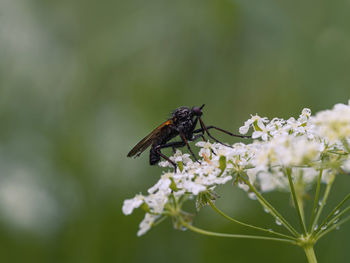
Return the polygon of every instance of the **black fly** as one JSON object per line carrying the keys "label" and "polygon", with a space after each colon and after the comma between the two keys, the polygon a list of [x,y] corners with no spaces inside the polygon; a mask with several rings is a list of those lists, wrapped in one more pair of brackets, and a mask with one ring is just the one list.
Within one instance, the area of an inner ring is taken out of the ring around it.
{"label": "black fly", "polygon": [[[188,142],[193,141],[201,137],[205,140],[204,134],[206,133],[213,140],[224,145],[228,146],[215,138],[210,134],[209,129],[215,129],[234,137],[247,138],[252,138],[249,136],[237,135],[230,132],[214,126],[206,126],[201,118],[204,104],[200,107],[194,107],[191,109],[185,106],[177,108],[172,114],[172,117],[160,125],[144,138],[128,153],[127,157],[137,157],[151,145],[150,156],[150,165],[154,165],[158,163],[162,157],[173,165],[176,172],[176,163],[169,159],[168,157],[161,153],[161,149],[171,147],[175,152],[175,148],[179,148],[186,145],[189,151],[196,161],[198,161]],[[181,141],[169,142],[172,139],[180,134]],[[196,128],[198,121],[201,127],[197,129]]]}

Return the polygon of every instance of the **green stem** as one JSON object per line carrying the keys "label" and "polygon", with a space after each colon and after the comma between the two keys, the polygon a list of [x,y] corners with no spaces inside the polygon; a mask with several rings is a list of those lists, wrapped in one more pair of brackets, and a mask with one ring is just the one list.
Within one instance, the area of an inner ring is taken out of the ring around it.
{"label": "green stem", "polygon": [[342,141],[343,144],[348,153],[350,153],[350,146],[346,139],[344,138]]}
{"label": "green stem", "polygon": [[335,178],[335,174],[331,174],[330,176],[331,176],[329,183],[327,185],[322,201],[318,211],[315,218],[314,222],[312,226],[312,230],[310,231],[313,231],[318,222],[318,220],[326,203],[329,194]]}
{"label": "green stem", "polygon": [[170,197],[172,201],[175,208],[177,207],[177,201],[173,194],[171,194]]}
{"label": "green stem", "polygon": [[152,227],[156,226],[163,222],[164,220],[168,218],[168,216],[166,215],[162,217],[156,221],[152,224]]}
{"label": "green stem", "polygon": [[311,218],[309,229],[309,233],[311,233],[313,228],[316,212],[319,200],[319,196],[320,190],[321,181],[322,177],[323,169],[320,169],[320,170],[317,183],[316,191],[314,201],[312,213]]}
{"label": "green stem", "polygon": [[317,263],[317,261],[313,247],[314,246],[305,246],[307,247],[303,247],[305,253],[309,263]]}
{"label": "green stem", "polygon": [[299,204],[301,216],[303,220],[304,223],[305,221],[304,205],[304,199],[303,195],[299,194],[298,191],[296,191],[298,204]]}
{"label": "green stem", "polygon": [[329,223],[330,218],[337,213],[339,213],[339,210],[344,203],[349,199],[350,199],[350,194],[348,194],[329,214],[322,222],[319,227],[315,232],[315,234],[317,234],[321,228],[325,225]]}
{"label": "green stem", "polygon": [[192,231],[197,233],[209,236],[224,237],[235,238],[250,239],[263,240],[276,241],[288,243],[295,245],[296,245],[296,242],[292,240],[288,239],[277,238],[271,237],[257,236],[251,235],[247,235],[231,234],[214,232],[201,229],[197,227],[193,226],[189,224],[184,221],[181,221],[182,225]]}
{"label": "green stem", "polygon": [[296,209],[301,227],[304,234],[306,235],[306,228],[304,220],[302,214],[297,197],[295,190],[293,181],[291,176],[292,170],[291,168],[286,168],[285,172],[287,175],[291,192],[293,199],[294,204]]}
{"label": "green stem", "polygon": [[[315,234],[314,235],[317,241],[320,237],[327,233],[331,231],[335,228],[339,226],[340,222],[338,224],[336,223],[342,215],[350,211],[350,206],[346,208],[341,212],[333,218],[327,224],[332,226],[327,229],[326,227],[324,230],[321,229]],[[328,230],[328,229],[332,229],[329,231]]]}
{"label": "green stem", "polygon": [[341,225],[348,221],[349,219],[350,221],[350,216],[349,216],[345,218],[338,223],[337,224],[333,224],[333,225],[323,232],[322,232],[315,238],[318,240],[324,236],[325,235],[334,230],[339,228],[340,226]]}
{"label": "green stem", "polygon": [[294,237],[277,232],[276,232],[272,230],[259,227],[242,222],[235,219],[229,216],[215,206],[213,202],[209,200],[208,202],[211,207],[219,214],[228,220],[241,225],[247,227],[261,231],[276,235],[282,237],[287,238],[292,240],[296,240]]}
{"label": "green stem", "polygon": [[253,191],[262,205],[262,206],[266,208],[271,214],[273,216],[277,219],[275,220],[279,220],[284,227],[296,237],[300,236],[299,235],[297,231],[284,219],[282,215],[280,215],[278,211],[263,197],[249,181],[242,176],[240,178],[248,185],[252,192]]}

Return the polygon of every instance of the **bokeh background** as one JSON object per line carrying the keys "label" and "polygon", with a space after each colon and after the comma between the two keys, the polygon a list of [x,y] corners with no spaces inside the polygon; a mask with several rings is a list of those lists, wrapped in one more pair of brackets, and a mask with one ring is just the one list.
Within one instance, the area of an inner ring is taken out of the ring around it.
{"label": "bokeh background", "polygon": [[[309,107],[314,112],[331,107],[336,103],[346,103],[350,97],[350,0],[288,1],[258,0],[246,1],[240,0],[116,1],[66,0],[56,1],[34,0],[0,0],[0,262],[126,262],[303,262],[307,261],[301,249],[271,242],[211,238],[174,230],[170,222],[166,221],[138,239],[136,233],[143,214],[140,210],[127,218],[120,212],[123,200],[145,191],[157,181],[163,169],[149,166],[147,152],[136,160],[126,158],[126,154],[136,142],[167,118],[174,108],[184,105],[193,106],[205,103],[204,118],[206,122],[235,132],[251,114],[272,117],[298,116],[304,107]],[[270,217],[238,188],[228,185],[218,189],[222,197],[217,202],[218,206],[234,217],[257,225],[278,228]],[[346,225],[317,244],[316,251],[320,262],[349,262],[350,225]],[[226,221],[205,207],[197,216],[194,224],[210,230],[234,233],[252,233]],[[296,220],[288,194],[272,193],[266,196],[291,220]],[[329,202],[330,206],[343,197],[350,188],[350,179],[344,176],[337,180]],[[236,140],[217,134],[219,138],[232,143]]]}

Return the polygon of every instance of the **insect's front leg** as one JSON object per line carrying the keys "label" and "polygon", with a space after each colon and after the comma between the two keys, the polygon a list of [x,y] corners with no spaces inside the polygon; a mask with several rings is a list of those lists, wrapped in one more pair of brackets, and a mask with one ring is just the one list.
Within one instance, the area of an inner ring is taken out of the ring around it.
{"label": "insect's front leg", "polygon": [[200,163],[200,162],[195,155],[192,150],[189,144],[188,143],[188,142],[183,132],[182,133],[181,131],[180,136],[183,141],[187,146],[188,149],[195,160],[196,162]]}
{"label": "insect's front leg", "polygon": [[193,136],[191,140],[192,141],[194,141],[201,137],[205,142],[205,140],[204,133],[199,134],[193,135]]}
{"label": "insect's front leg", "polygon": [[[206,140],[204,136],[204,133],[202,132],[199,134],[194,135],[192,141],[194,141],[200,137],[202,137],[203,141],[207,141]],[[212,154],[216,155],[216,154],[211,147],[210,149],[212,153]]]}
{"label": "insect's front leg", "polygon": [[[194,121],[192,127],[191,131],[192,135],[192,137],[191,141],[193,141],[199,138],[200,137],[202,137],[203,141],[207,141],[206,140],[204,136],[205,130],[201,128],[202,129],[195,129],[197,125],[198,121],[199,119],[200,121],[200,117],[198,116],[197,116]],[[202,134],[198,134],[194,136],[193,137],[193,133],[200,133]]]}
{"label": "insect's front leg", "polygon": [[232,148],[233,147],[220,141],[214,137],[209,133],[209,129],[215,129],[227,134],[234,137],[247,138],[251,138],[251,136],[247,136],[234,134],[230,132],[223,129],[219,128],[215,126],[206,126],[203,121],[199,118],[200,123],[201,127],[201,129],[194,130],[193,133],[197,133],[201,132],[202,133],[206,132],[209,137],[218,143],[219,143],[228,147]]}
{"label": "insect's front leg", "polygon": [[209,134],[208,130],[211,129],[215,129],[227,134],[234,137],[245,138],[250,139],[251,137],[252,136],[240,135],[234,134],[230,132],[212,125],[210,126],[205,126],[205,127],[194,130],[193,133],[200,133],[204,134],[205,131]]}
{"label": "insect's front leg", "polygon": [[194,119],[191,129],[192,134],[195,129],[197,125],[199,118],[198,116]]}

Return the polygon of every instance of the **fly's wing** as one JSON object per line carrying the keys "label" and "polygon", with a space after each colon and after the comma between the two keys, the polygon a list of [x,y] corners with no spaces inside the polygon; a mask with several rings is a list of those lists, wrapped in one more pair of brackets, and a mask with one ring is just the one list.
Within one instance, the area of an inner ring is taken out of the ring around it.
{"label": "fly's wing", "polygon": [[163,128],[168,126],[172,124],[172,120],[167,120],[156,128],[149,134],[144,138],[136,145],[133,148],[128,154],[127,157],[137,157],[151,145],[154,141],[160,135]]}

